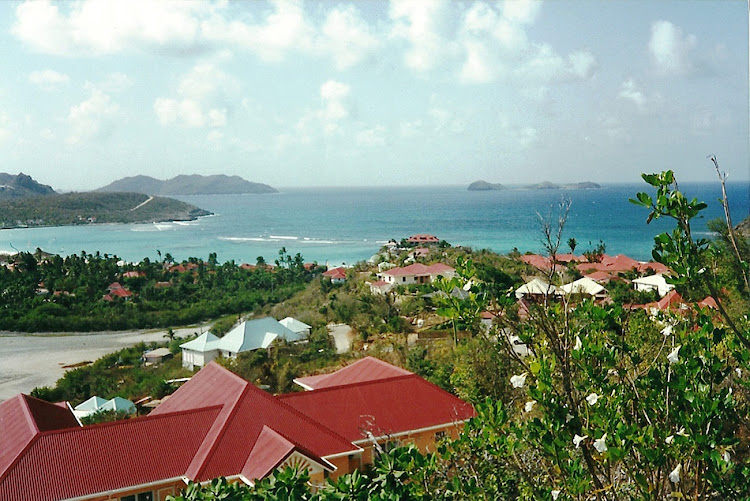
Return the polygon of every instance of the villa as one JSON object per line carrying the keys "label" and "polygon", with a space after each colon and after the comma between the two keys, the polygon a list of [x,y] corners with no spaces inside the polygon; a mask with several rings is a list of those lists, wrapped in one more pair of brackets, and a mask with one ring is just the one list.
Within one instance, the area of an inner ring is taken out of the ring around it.
{"label": "villa", "polygon": [[[195,339],[180,345],[183,354],[182,365],[192,370],[196,367],[204,366],[219,356],[230,357],[236,357],[238,353],[260,349],[267,349],[280,339],[290,342],[305,340],[310,332],[310,326],[290,317],[288,317],[280,322],[270,317],[264,317],[259,319],[247,320],[240,323],[220,339],[208,331]],[[282,323],[282,322],[292,326],[292,330]]]}
{"label": "villa", "polygon": [[415,263],[405,267],[392,268],[378,274],[379,279],[389,284],[398,285],[407,285],[432,283],[440,276],[451,279],[455,274],[455,269],[447,265],[440,263],[433,264],[428,266],[420,263]]}
{"label": "villa", "polygon": [[369,357],[326,376],[316,376],[319,384],[311,391],[274,397],[213,362],[206,366],[147,416],[81,427],[69,408],[22,395],[0,403],[0,421],[6,433],[0,434],[0,499],[45,501],[60,500],[164,501],[168,495],[179,494],[188,481],[203,482],[220,476],[250,484],[269,475],[275,468],[289,465],[306,468],[314,485],[370,464],[374,450],[386,442],[414,443],[421,451],[434,450],[440,437],[457,435],[464,422],[476,415],[472,406],[414,374]]}

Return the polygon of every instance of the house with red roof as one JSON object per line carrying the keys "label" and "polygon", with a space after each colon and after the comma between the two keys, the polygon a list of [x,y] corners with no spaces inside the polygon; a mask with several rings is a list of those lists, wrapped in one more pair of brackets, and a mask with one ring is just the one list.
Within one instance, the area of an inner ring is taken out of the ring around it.
{"label": "house with red roof", "polygon": [[278,395],[283,402],[323,423],[363,449],[362,460],[364,464],[371,463],[376,450],[387,443],[411,443],[423,452],[434,451],[437,443],[442,437],[456,438],[465,421],[476,415],[472,406],[415,374],[372,357],[367,357],[330,374],[295,379],[296,383],[311,391]]}
{"label": "house with red roof", "polygon": [[409,237],[405,242],[412,244],[436,244],[440,242],[438,238],[433,235],[427,234],[416,234]]}
{"label": "house with red roof", "polygon": [[442,263],[436,263],[428,266],[420,263],[415,263],[405,267],[392,268],[378,274],[379,279],[393,285],[401,285],[424,284],[430,283],[434,281],[440,276],[451,279],[455,274],[455,269]]}
{"label": "house with red roof", "polygon": [[373,446],[389,441],[411,441],[424,450],[433,447],[437,437],[456,434],[464,421],[475,415],[472,406],[409,372],[375,359],[366,359],[318,379],[315,391],[279,396],[269,394],[215,363],[208,364],[147,416],[81,427],[69,408],[22,395],[0,403],[0,487],[0,499],[46,501],[69,499],[84,500],[141,500],[164,501],[167,495],[177,495],[189,481],[203,482],[220,476],[249,484],[270,474],[275,468],[288,465],[306,468],[315,483],[350,472],[371,461]]}
{"label": "house with red roof", "polygon": [[338,267],[325,271],[322,275],[330,279],[332,283],[341,283],[345,282],[347,277],[346,275],[347,269],[344,267]]}

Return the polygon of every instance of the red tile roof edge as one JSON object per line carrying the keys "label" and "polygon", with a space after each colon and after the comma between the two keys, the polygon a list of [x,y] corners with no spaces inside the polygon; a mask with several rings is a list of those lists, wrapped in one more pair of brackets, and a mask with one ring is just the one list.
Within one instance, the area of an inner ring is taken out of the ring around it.
{"label": "red tile roof edge", "polygon": [[10,475],[14,468],[33,444],[42,437],[60,434],[80,432],[84,431],[88,433],[93,429],[105,428],[118,426],[122,426],[123,423],[131,424],[138,421],[150,421],[171,418],[176,415],[183,414],[188,414],[198,412],[206,412],[222,406],[208,406],[195,409],[191,409],[166,413],[154,416],[144,416],[139,418],[100,423],[74,428],[65,428],[47,431],[37,432],[21,451],[0,475],[0,486],[4,482],[5,478]]}

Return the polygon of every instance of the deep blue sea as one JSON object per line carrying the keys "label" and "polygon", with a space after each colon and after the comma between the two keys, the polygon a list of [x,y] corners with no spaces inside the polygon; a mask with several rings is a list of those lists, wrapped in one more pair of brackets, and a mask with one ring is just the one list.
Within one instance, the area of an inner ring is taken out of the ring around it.
{"label": "deep blue sea", "polygon": [[[567,252],[567,239],[573,237],[578,241],[577,254],[592,247],[602,239],[609,254],[623,253],[640,260],[649,260],[654,235],[673,226],[671,221],[659,220],[646,225],[647,210],[627,202],[638,190],[653,193],[645,183],[629,185],[605,185],[601,190],[511,190],[470,193],[465,186],[370,188],[288,188],[277,194],[251,195],[210,195],[177,197],[216,214],[191,222],[149,224],[107,225],[0,230],[0,251],[33,251],[37,248],[62,255],[99,251],[130,261],[139,261],[145,257],[158,260],[157,250],[178,260],[194,257],[206,259],[211,252],[217,252],[219,261],[254,262],[259,255],[272,263],[282,246],[292,255],[299,252],[306,261],[334,264],[349,264],[370,258],[390,238],[398,240],[416,233],[430,233],[453,244],[506,253],[515,248],[521,251],[542,252],[540,216],[546,216],[564,197],[572,202],[563,237],[563,249]],[[704,217],[693,224],[697,236],[707,236],[706,221],[723,216],[719,183],[680,184],[681,191],[710,204]],[[750,214],[750,183],[742,182],[728,185],[733,221],[737,223]]]}

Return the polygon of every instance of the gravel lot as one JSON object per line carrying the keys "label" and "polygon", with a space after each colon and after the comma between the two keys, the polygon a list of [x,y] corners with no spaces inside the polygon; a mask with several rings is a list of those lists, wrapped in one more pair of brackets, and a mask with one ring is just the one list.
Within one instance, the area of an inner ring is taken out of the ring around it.
{"label": "gravel lot", "polygon": [[[40,386],[53,386],[66,371],[65,367],[85,361],[93,361],[107,354],[128,346],[132,346],[140,342],[165,341],[166,330],[149,330],[144,331],[95,332],[91,333],[43,333],[31,334],[0,331],[0,402],[10,398],[19,393],[30,393],[33,388]],[[189,328],[175,329],[176,336],[183,337],[207,330],[208,326],[198,326]]]}

